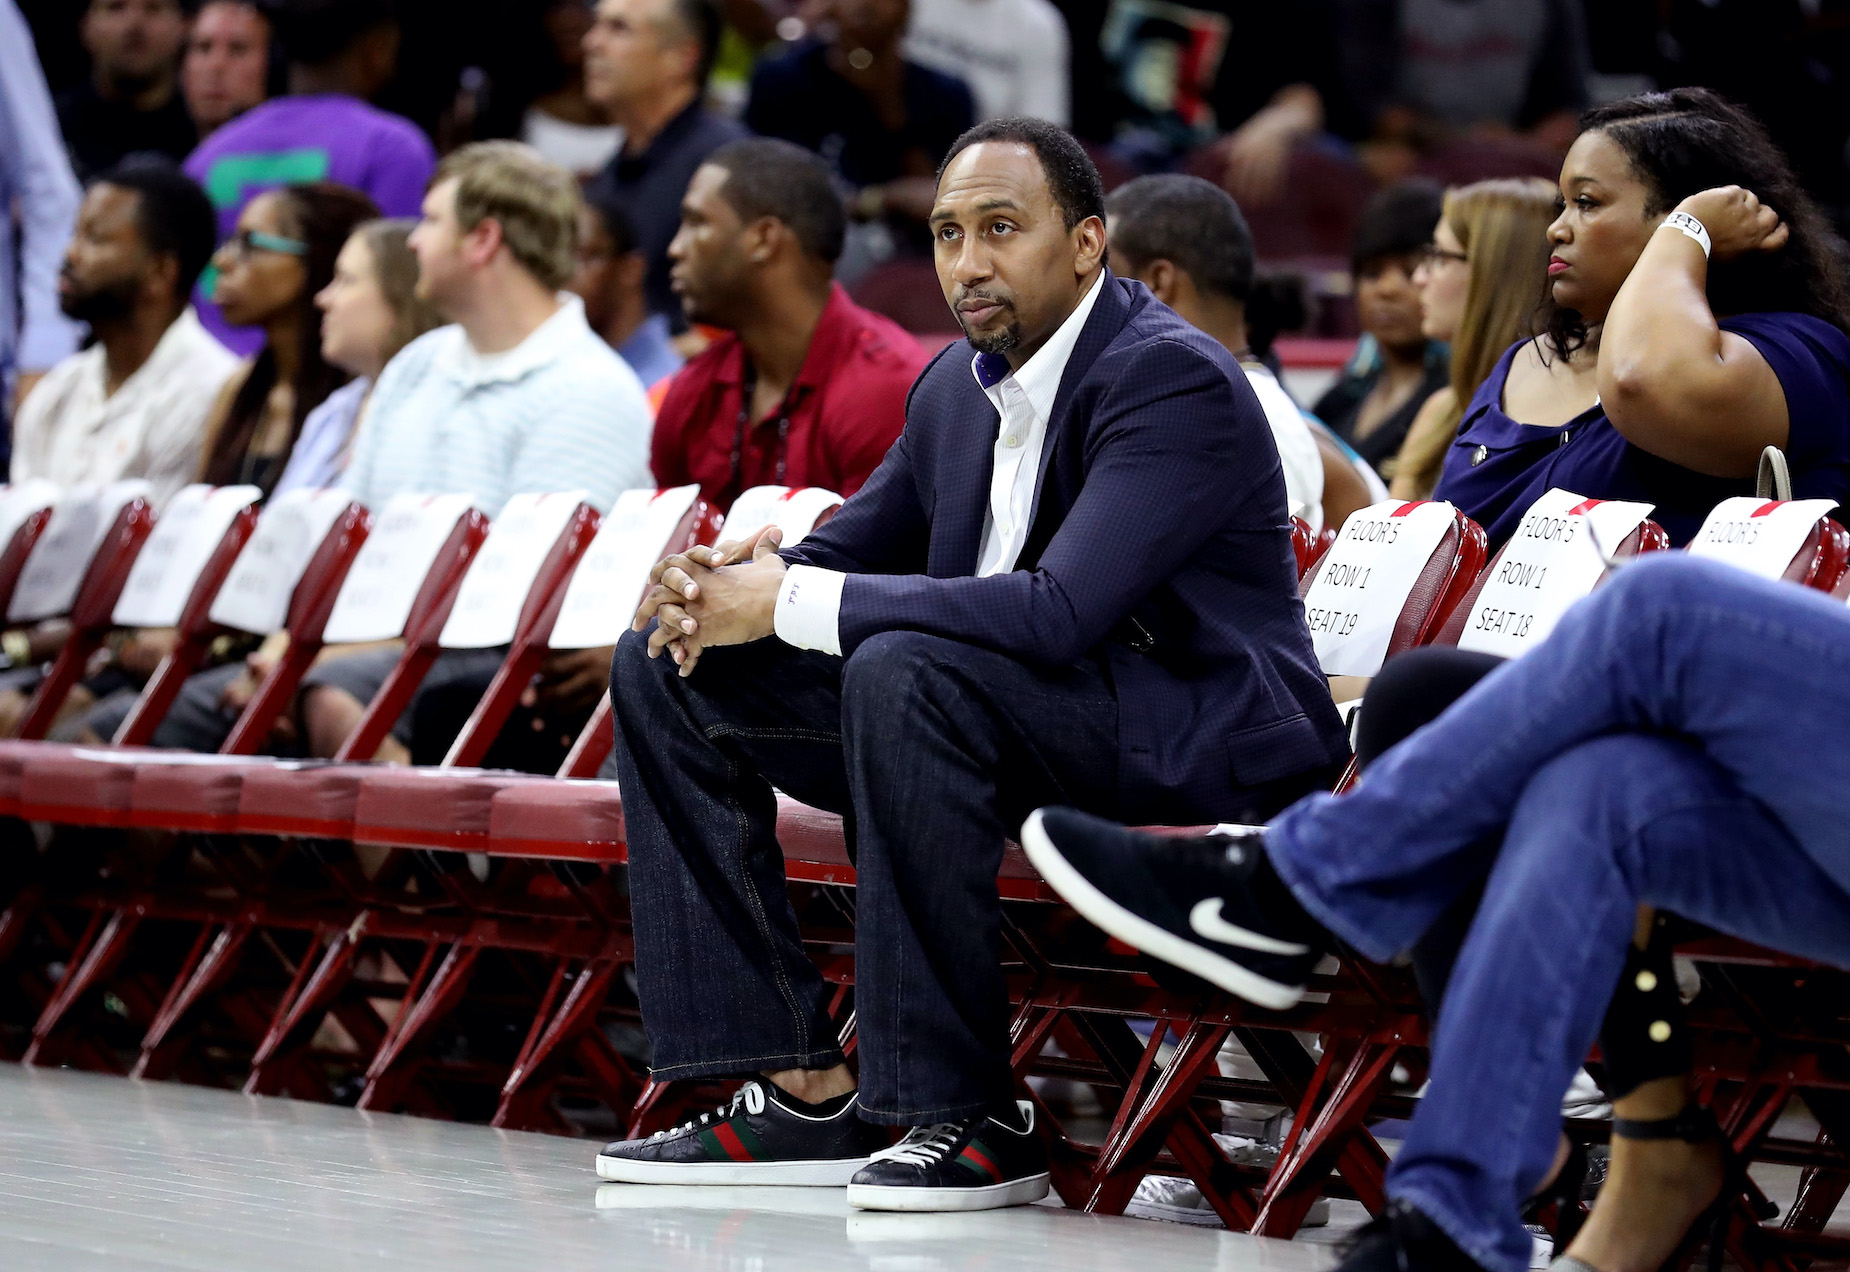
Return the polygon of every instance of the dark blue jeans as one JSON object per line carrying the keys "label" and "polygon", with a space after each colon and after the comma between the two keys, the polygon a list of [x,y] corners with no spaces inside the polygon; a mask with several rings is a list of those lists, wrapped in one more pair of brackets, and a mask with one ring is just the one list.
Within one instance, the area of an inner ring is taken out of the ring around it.
{"label": "dark blue jeans", "polygon": [[1001,906],[995,882],[1006,839],[1035,807],[1058,803],[1115,814],[1118,706],[1101,667],[1032,668],[998,653],[922,633],[893,632],[868,640],[848,660],[795,649],[775,639],[707,651],[693,675],[682,680],[671,658],[647,659],[645,634],[626,634],[613,661],[617,773],[623,792],[640,994],[659,1079],[738,1075],[767,1070],[828,1067],[842,1059],[820,975],[803,951],[776,838],[774,789],[846,817],[857,868],[856,1012],[863,1116],[880,1123],[920,1124],[975,1115],[1011,1097],[1007,996],[1001,965]]}
{"label": "dark blue jeans", "polygon": [[1595,1037],[1624,959],[1639,904],[1651,905],[1751,941],[1838,966],[1850,966],[1850,827],[1841,800],[1850,783],[1850,611],[1830,597],[1677,554],[1637,561],[1568,614],[1545,645],[1495,670],[1438,719],[1383,755],[1349,795],[1309,797],[1275,820],[1266,835],[1271,858],[1301,903],[1369,958],[1386,959],[1413,946],[1459,898],[1481,884],[1484,894],[1451,974],[1433,1041],[1432,1081],[1389,1176],[1388,1191],[1429,1215],[1478,1263],[1501,1272],[1527,1268],[1531,1241],[1517,1220],[1520,1203],[1549,1169],[1558,1137],[1560,1098]]}

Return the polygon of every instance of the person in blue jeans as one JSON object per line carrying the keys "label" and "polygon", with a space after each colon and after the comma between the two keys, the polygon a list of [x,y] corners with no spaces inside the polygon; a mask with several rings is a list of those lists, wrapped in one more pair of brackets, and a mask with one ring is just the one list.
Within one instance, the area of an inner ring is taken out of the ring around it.
{"label": "person in blue jeans", "polygon": [[[1632,563],[1569,613],[1543,646],[1494,670],[1436,720],[1381,756],[1349,794],[1307,796],[1260,831],[1186,839],[1151,837],[1072,810],[1044,809],[1030,817],[1021,842],[1050,884],[1107,932],[1267,1006],[1295,1000],[1332,934],[1369,958],[1385,961],[1411,948],[1460,897],[1481,886],[1483,898],[1451,974],[1432,1043],[1431,1083],[1388,1177],[1389,1210],[1357,1242],[1342,1267],[1527,1269],[1532,1245],[1518,1209],[1556,1167],[1561,1095],[1587,1054],[1628,959],[1639,906],[1650,906],[1779,951],[1850,968],[1850,832],[1841,803],[1850,775],[1841,724],[1850,717],[1850,610],[1834,598],[1677,553]],[[1721,1190],[1723,1159],[1713,1128],[1675,1099],[1654,1119],[1616,1122],[1615,1154],[1639,1139],[1677,1146],[1657,1164],[1656,1195],[1637,1200],[1609,1254],[1575,1260],[1601,1272],[1657,1267]]]}

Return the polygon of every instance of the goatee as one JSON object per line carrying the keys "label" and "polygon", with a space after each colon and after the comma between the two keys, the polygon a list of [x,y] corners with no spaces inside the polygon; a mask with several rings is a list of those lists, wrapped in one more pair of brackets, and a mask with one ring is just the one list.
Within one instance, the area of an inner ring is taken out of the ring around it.
{"label": "goatee", "polygon": [[968,325],[964,326],[966,336],[973,348],[980,353],[1002,355],[1018,347],[1021,343],[1021,325],[1016,322],[995,333],[984,335],[979,335],[969,330]]}
{"label": "goatee", "polygon": [[133,282],[122,281],[98,286],[86,291],[71,293],[61,296],[60,307],[67,317],[93,326],[124,318],[132,311],[137,287]]}

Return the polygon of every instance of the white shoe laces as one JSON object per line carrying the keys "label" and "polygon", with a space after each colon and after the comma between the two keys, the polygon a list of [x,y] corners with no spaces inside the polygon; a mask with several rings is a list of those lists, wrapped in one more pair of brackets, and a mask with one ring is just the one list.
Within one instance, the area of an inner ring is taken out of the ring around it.
{"label": "white shoe laces", "polygon": [[745,1083],[728,1104],[719,1106],[711,1112],[704,1113],[677,1126],[656,1132],[647,1138],[652,1142],[693,1130],[703,1129],[708,1125],[717,1121],[724,1121],[736,1115],[742,1105],[751,1115],[760,1115],[764,1112],[766,1099],[762,1085],[755,1081]]}
{"label": "white shoe laces", "polygon": [[941,1161],[964,1129],[963,1123],[942,1123],[910,1128],[898,1143],[872,1154],[871,1160],[893,1160],[912,1165],[931,1166]]}

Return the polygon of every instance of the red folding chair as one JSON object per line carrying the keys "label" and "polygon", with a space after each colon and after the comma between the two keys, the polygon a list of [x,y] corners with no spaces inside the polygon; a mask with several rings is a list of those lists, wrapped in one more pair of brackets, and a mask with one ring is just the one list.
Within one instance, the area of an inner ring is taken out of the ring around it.
{"label": "red folding chair", "polygon": [[1837,587],[1850,565],[1850,534],[1828,514],[1837,504],[1831,500],[1763,500],[1756,497],[1737,497],[1718,503],[1686,549],[1693,555],[1723,561],[1768,578],[1779,578],[1829,593]]}
{"label": "red folding chair", "polygon": [[[539,852],[535,832],[542,823],[570,836],[582,830],[573,820],[601,825],[616,801],[610,784],[559,781],[452,769],[423,775],[404,772],[369,774],[363,778],[353,834],[356,842],[455,850],[486,850],[493,854],[561,861],[618,861],[598,838],[567,840],[553,855]],[[637,555],[638,540],[659,543],[661,528],[678,508],[685,508],[668,540],[678,548],[704,518],[690,491],[682,491],[678,502],[649,520],[612,528],[624,538],[587,562],[569,590],[558,594],[536,630],[554,631],[563,644],[587,649],[612,644],[626,627],[632,599],[645,588],[647,567],[662,554],[657,546]],[[517,1103],[532,1108],[531,1078],[566,1041],[583,1039],[613,974],[630,958],[628,930],[596,897],[580,896],[606,936],[602,952],[579,971],[575,991],[555,1009],[543,1008],[503,1091],[497,1117],[505,1123]],[[457,943],[409,1012],[408,1021],[374,1059],[362,1105],[389,1108],[404,1091],[408,1053],[457,1002],[480,952],[500,942],[501,933],[483,931]],[[841,498],[825,490],[761,487],[742,493],[726,521],[736,534],[750,534],[765,524],[777,524],[792,545],[839,508]],[[497,729],[544,653],[536,641],[531,667],[499,679],[472,720]],[[503,855],[492,840],[495,816],[507,817],[525,796],[547,811],[534,817],[518,851]],[[594,750],[607,750],[608,710],[597,712],[565,767],[587,766]],[[464,733],[444,763],[457,765],[480,757],[492,735]],[[613,517],[634,514],[664,498],[658,494],[645,503],[639,491],[628,507],[613,509]],[[524,877],[518,872],[501,879],[502,891]],[[445,792],[441,801],[423,796],[432,788]],[[456,884],[469,891],[469,881],[452,871]]]}
{"label": "red folding chair", "polygon": [[[366,511],[338,492],[302,492],[279,501],[257,518],[254,530],[245,511],[238,511],[193,580],[177,623],[181,640],[158,668],[117,733],[118,749],[39,747],[28,758],[30,797],[22,801],[21,816],[60,825],[202,830],[227,829],[222,819],[214,822],[194,799],[174,804],[172,818],[160,816],[160,800],[146,801],[136,812],[134,793],[146,770],[159,770],[151,785],[196,783],[203,775],[198,766],[181,764],[172,754],[144,749],[181,687],[216,637],[230,630],[262,635],[295,619],[303,619],[304,648],[292,650],[270,682],[306,666],[313,653],[315,613],[322,614],[364,539],[368,523]],[[252,750],[268,732],[267,721],[261,734],[235,726],[222,751],[232,755],[241,744]],[[244,721],[276,696],[271,683],[263,685],[244,714]],[[241,766],[217,765],[223,780],[234,780]]]}
{"label": "red folding chair", "polygon": [[[585,849],[608,861],[622,861],[621,810],[614,784],[570,781],[515,786],[494,794],[484,828],[488,852],[581,859],[573,854]],[[840,508],[841,499],[829,492],[763,487],[742,493],[724,523],[729,539],[751,534],[770,523],[784,530],[784,544],[793,546]],[[575,621],[567,638],[576,648],[613,644],[628,626],[629,597],[640,598],[647,572],[632,569],[574,583],[574,593],[583,585],[584,597],[568,594],[563,603],[565,615],[580,620],[589,619],[592,608],[604,615],[602,621]],[[587,779],[598,772],[613,743],[610,703],[606,694],[558,776]],[[684,538],[698,526],[684,519],[675,535]]]}
{"label": "red folding chair", "polygon": [[[558,785],[550,779],[468,768],[484,755],[550,648],[592,648],[616,641],[656,559],[713,537],[720,520],[691,486],[675,490],[627,493],[600,527],[585,519],[561,538],[562,550],[538,573],[528,593],[510,654],[439,769],[370,771],[357,775],[351,808],[322,804],[314,831],[339,832],[359,843],[398,848],[470,850],[485,846],[491,798],[510,785]],[[450,951],[431,975],[415,977],[399,1019],[373,1055],[362,1098],[368,1107],[389,1107],[401,1099],[417,1066],[417,1049],[430,1030],[459,1000],[480,954],[490,948],[551,956],[555,990],[566,961],[587,962],[561,1003],[549,993],[539,1015],[557,1011],[575,1021],[601,1003],[608,976],[629,957],[626,925],[612,926],[613,904],[569,876],[558,889],[529,872],[499,871],[491,888],[482,888],[457,861],[433,861],[432,874],[465,916],[495,910],[504,917],[492,923],[426,924],[420,935]],[[252,1071],[252,1090],[278,1081],[303,1035],[336,999],[351,970],[358,943],[335,937],[312,981],[280,1013]],[[558,1046],[558,1038],[535,1031],[502,1097],[496,1124],[535,1116],[527,1082]],[[517,922],[534,888],[554,901],[567,892],[586,923],[572,923],[569,910],[538,931]],[[561,772],[593,772],[609,741],[593,747],[587,740],[610,727],[607,709],[595,714]],[[572,1044],[602,1085],[634,1081],[604,1046]]]}
{"label": "red folding chair", "polygon": [[154,512],[145,494],[146,482],[123,482],[110,486],[69,492],[60,500],[48,530],[38,539],[19,576],[7,612],[8,622],[16,624],[68,616],[71,629],[66,642],[30,701],[16,731],[19,739],[41,739],[55,721],[58,708],[112,628],[111,615],[137,555],[154,526]]}
{"label": "red folding chair", "polygon": [[[1535,571],[1554,568],[1559,578],[1562,565],[1571,566],[1574,553],[1607,554],[1612,564],[1580,573],[1587,592],[1604,583],[1619,563],[1644,554],[1669,549],[1670,540],[1663,528],[1640,513],[1640,522],[1612,543],[1597,543],[1597,532],[1589,533],[1588,514],[1605,501],[1591,501],[1563,491],[1550,491],[1530,509],[1510,542],[1501,547],[1442,626],[1433,644],[1458,646],[1469,629],[1490,627],[1487,615],[1480,613],[1480,601],[1488,584],[1502,575],[1506,567],[1522,569],[1521,586],[1529,587]],[[1553,624],[1524,628],[1523,637],[1531,641],[1543,640]]]}
{"label": "red folding chair", "polygon": [[48,482],[30,482],[0,489],[0,616],[10,609],[13,594],[24,566],[48,524],[57,500],[57,488]]}

